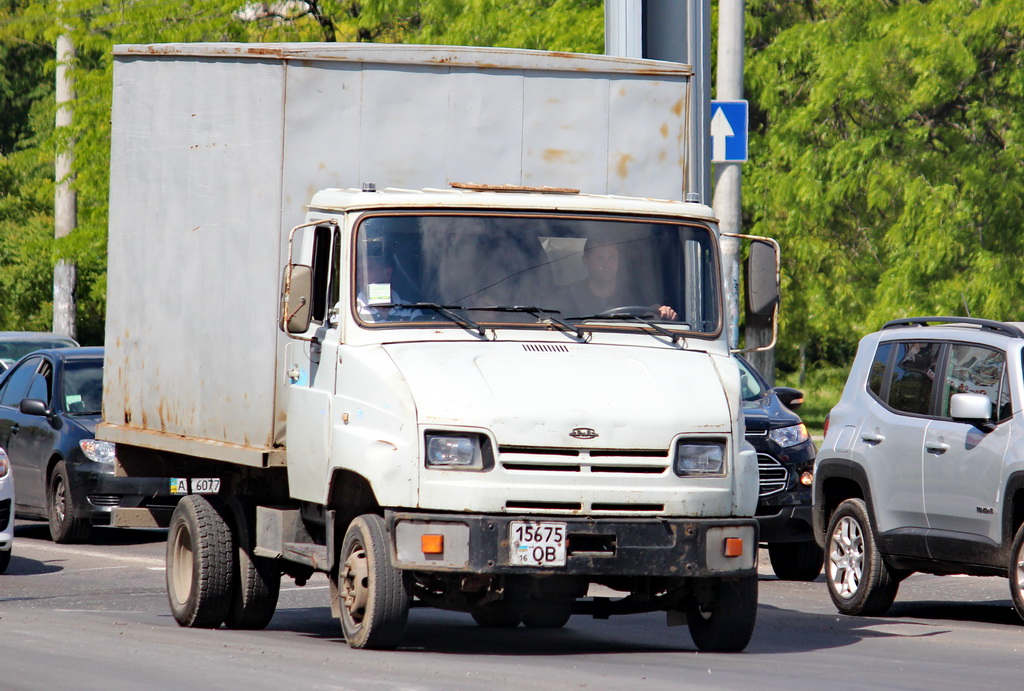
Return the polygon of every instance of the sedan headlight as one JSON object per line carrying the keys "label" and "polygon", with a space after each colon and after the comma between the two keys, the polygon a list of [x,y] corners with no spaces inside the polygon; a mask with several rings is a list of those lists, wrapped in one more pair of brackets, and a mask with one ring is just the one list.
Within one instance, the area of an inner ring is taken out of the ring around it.
{"label": "sedan headlight", "polygon": [[696,442],[684,441],[677,444],[674,466],[674,472],[681,477],[723,475],[725,468],[725,443],[709,442]]}
{"label": "sedan headlight", "polygon": [[768,434],[770,439],[782,447],[791,447],[806,441],[810,438],[805,425],[802,423],[799,424],[770,430]]}
{"label": "sedan headlight", "polygon": [[427,433],[426,438],[426,456],[425,463],[428,468],[456,470],[483,470],[488,466],[486,450],[488,446],[485,439],[476,434],[443,434]]}
{"label": "sedan headlight", "polygon": [[95,462],[113,464],[116,458],[115,451],[115,445],[109,442],[92,439],[88,439],[80,441],[80,447],[85,455],[88,459]]}
{"label": "sedan headlight", "polygon": [[0,449],[0,478],[6,477],[10,471],[10,465],[8,457],[6,453],[3,449]]}

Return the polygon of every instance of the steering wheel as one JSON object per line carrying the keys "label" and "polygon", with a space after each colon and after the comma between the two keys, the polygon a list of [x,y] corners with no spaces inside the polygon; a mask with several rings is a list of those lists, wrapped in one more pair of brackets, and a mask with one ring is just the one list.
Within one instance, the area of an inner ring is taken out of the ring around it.
{"label": "steering wheel", "polygon": [[621,315],[626,315],[640,317],[658,317],[657,312],[649,306],[635,305],[628,305],[614,308],[600,312],[595,316],[602,317],[613,317]]}

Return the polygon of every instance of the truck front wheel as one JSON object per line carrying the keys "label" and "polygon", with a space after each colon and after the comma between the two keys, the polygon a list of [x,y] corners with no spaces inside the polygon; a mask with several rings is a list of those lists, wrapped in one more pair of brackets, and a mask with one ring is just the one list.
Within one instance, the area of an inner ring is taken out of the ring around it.
{"label": "truck front wheel", "polygon": [[374,514],[365,514],[354,519],[346,532],[338,562],[336,589],[340,597],[340,615],[341,627],[347,641],[352,648],[388,649],[396,647],[404,633],[411,599],[409,577],[390,563],[388,536],[383,518]]}
{"label": "truck front wheel", "polygon": [[703,652],[740,652],[747,646],[751,639],[756,619],[758,583],[756,574],[727,581],[719,580],[712,589],[702,588],[689,603],[686,611],[688,627],[692,638],[698,649]]}
{"label": "truck front wheel", "polygon": [[166,558],[166,576],[168,599],[173,616],[179,625],[194,628],[216,628],[224,621],[231,604],[231,585],[234,560],[232,534],[222,514],[210,499],[200,495],[189,495],[182,498],[173,513],[168,531]]}

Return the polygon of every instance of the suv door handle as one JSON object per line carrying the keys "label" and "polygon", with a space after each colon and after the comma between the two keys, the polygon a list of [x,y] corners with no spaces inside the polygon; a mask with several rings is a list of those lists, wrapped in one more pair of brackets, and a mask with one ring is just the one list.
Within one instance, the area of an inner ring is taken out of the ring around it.
{"label": "suv door handle", "polygon": [[942,454],[950,448],[948,444],[941,442],[929,441],[925,443],[925,447],[927,451],[937,454]]}
{"label": "suv door handle", "polygon": [[880,443],[884,441],[885,437],[879,433],[863,432],[861,435],[861,439],[865,442],[869,444],[876,444]]}
{"label": "suv door handle", "polygon": [[15,434],[19,431],[20,427],[18,424],[15,424],[11,426],[10,430],[10,434]]}

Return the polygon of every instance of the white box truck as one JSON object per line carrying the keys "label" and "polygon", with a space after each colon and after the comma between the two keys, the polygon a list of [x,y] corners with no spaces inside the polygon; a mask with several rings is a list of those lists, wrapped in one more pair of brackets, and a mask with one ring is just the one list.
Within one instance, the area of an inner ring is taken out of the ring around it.
{"label": "white box truck", "polygon": [[[181,626],[261,628],[273,617],[282,574],[301,584],[318,571],[330,577],[332,609],[353,648],[398,646],[411,607],[430,606],[469,613],[482,626],[560,627],[572,616],[666,611],[669,624],[685,623],[701,651],[740,651],[750,639],[756,617],[757,459],[745,442],[738,370],[726,339],[717,222],[708,206],[683,200],[688,166],[702,165],[687,154],[690,68],[674,63],[517,50],[361,44],[164,44],[115,48],[104,413],[98,437],[116,443],[119,473],[166,477],[182,498],[170,517],[120,509],[116,525],[168,524],[167,585],[171,610]],[[778,255],[758,243],[750,270],[761,313],[775,314]]]}

